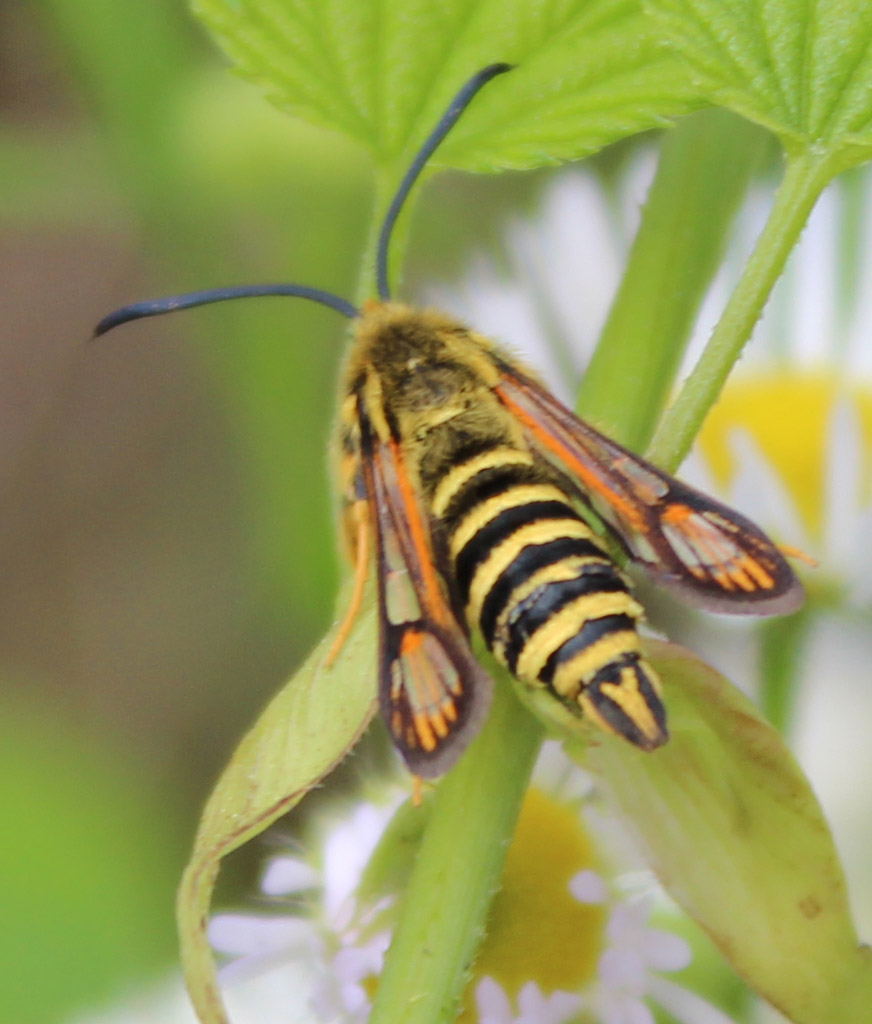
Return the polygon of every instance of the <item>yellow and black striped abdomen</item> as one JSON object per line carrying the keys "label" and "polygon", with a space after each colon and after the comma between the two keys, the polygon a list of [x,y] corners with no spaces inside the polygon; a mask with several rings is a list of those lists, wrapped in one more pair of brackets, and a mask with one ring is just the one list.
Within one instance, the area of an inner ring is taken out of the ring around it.
{"label": "yellow and black striped abdomen", "polygon": [[496,446],[455,465],[443,475],[433,495],[432,506],[446,533],[457,592],[471,626],[477,625],[491,651],[517,678],[532,685],[545,685],[566,702],[580,708],[596,723],[649,750],[667,739],[657,677],[641,657],[636,625],[643,611],[628,591],[623,576],[559,487],[525,450]]}

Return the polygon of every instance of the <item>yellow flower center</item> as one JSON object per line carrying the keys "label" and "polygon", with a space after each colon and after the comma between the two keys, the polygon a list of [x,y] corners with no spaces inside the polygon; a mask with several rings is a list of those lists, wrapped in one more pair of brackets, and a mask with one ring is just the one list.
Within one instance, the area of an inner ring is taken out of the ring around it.
{"label": "yellow flower center", "polygon": [[[872,387],[848,382],[830,372],[770,371],[732,378],[707,418],[700,435],[700,446],[717,482],[724,487],[729,486],[737,469],[728,442],[729,432],[737,426],[747,429],[770,462],[774,465],[796,505],[802,521],[813,537],[820,539],[822,533],[825,493],[825,461],[831,411],[838,398],[846,396],[854,400],[864,438],[872,441]],[[872,474],[872,444],[867,444],[864,454],[862,483],[865,488]]]}
{"label": "yellow flower center", "polygon": [[461,1021],[473,1021],[474,989],[481,977],[492,976],[513,999],[527,981],[535,981],[546,995],[556,990],[577,991],[593,977],[602,948],[606,909],[598,905],[582,904],[575,899],[569,889],[570,880],[581,870],[597,868],[595,852],[577,809],[554,799],[531,787],[525,798],[518,825],[509,849],[501,885],[490,912],[486,936],[476,960]]}

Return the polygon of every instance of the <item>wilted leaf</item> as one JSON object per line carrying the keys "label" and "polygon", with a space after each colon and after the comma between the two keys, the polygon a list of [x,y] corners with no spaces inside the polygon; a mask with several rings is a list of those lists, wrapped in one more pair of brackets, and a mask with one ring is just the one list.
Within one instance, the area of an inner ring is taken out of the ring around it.
{"label": "wilted leaf", "polygon": [[487,88],[441,148],[435,163],[474,170],[530,167],[584,155],[622,137],[656,126],[700,103],[685,74],[684,64],[661,47],[636,0],[566,0],[559,4],[531,4],[526,0],[195,0],[193,4],[240,72],[263,88],[276,104],[305,119],[342,131],[372,150],[379,164],[403,163],[429,132],[458,88],[477,70],[495,61],[517,64],[517,70]]}
{"label": "wilted leaf", "polygon": [[[204,808],[193,853],[182,880],[177,905],[184,971],[191,996],[203,1024],[224,1024],[227,1019],[216,984],[214,960],[206,938],[207,914],[221,859],[288,811],[347,754],[371,719],[376,700],[376,624],[371,604],[359,615],[353,631],[331,669],[324,669],[324,659],[332,644],[333,633],[326,636],[295,675],[275,697],[240,744]],[[345,610],[350,592],[347,586],[340,597],[339,610]]]}
{"label": "wilted leaf", "polygon": [[647,858],[670,893],[708,933],[748,983],[799,1024],[819,1024],[823,1021],[856,1024],[867,1021],[872,999],[872,964],[859,945],[849,911],[843,874],[826,821],[808,783],[779,734],[763,720],[752,704],[724,678],[681,647],[655,642],[650,645],[651,658],[664,680],[671,738],[663,748],[646,754],[609,735],[583,750],[567,748],[580,763],[600,774],[622,812],[636,829]]}

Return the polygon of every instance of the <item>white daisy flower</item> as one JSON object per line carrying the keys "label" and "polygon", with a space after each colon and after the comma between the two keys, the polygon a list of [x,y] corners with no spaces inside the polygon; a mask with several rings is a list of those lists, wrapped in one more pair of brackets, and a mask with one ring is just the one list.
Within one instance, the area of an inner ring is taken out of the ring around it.
{"label": "white daisy flower", "polygon": [[389,904],[384,899],[368,907],[360,907],[356,892],[366,866],[404,794],[398,788],[387,793],[379,804],[366,802],[355,806],[348,817],[327,828],[320,854],[320,869],[296,856],[285,855],[274,858],[267,866],[260,885],[264,896],[282,900],[291,913],[279,915],[219,914],[209,924],[209,939],[216,951],[235,958],[221,972],[222,984],[234,983],[237,979],[268,975],[273,968],[281,972],[283,964],[305,964],[309,975],[308,1020],[362,1022],[367,1019],[371,1003],[371,984],[379,975],[391,933],[375,924]]}
{"label": "white daisy flower", "polygon": [[[667,904],[648,872],[625,873],[631,855],[619,825],[599,808],[599,796],[589,776],[568,759],[554,740],[545,744],[508,853],[502,880],[458,1019],[463,1024],[603,1024],[651,1024],[655,1006],[667,1008],[679,1024],[730,1024],[721,1012],[668,976],[688,966],[692,952],[683,938],[650,923],[652,911]],[[391,896],[366,896],[367,869],[385,850],[379,846],[407,788],[393,787],[377,802],[364,802],[323,828],[319,845],[307,858],[296,852],[271,858],[262,876],[261,895],[271,913],[222,913],[211,919],[209,934],[213,947],[229,961],[218,973],[231,1020],[236,1024],[358,1024],[367,1021],[391,938],[395,910]],[[194,1024],[179,978],[138,996],[102,1015],[81,1018],[69,1024],[138,1024],[158,1019],[167,1024]]]}
{"label": "white daisy flower", "polygon": [[[728,1018],[705,1000],[688,991],[690,1011],[685,1015],[674,995],[688,990],[662,976],[686,969],[693,954],[684,938],[649,923],[657,900],[664,906],[669,902],[648,871],[623,872],[623,867],[636,861],[618,822],[601,812],[590,777],[568,760],[555,740],[545,744],[506,865],[503,887],[496,899],[488,935],[476,964],[476,973],[485,975],[475,985],[476,1016],[461,1019],[499,1024],[562,1024],[583,1019],[608,1024],[654,1024],[654,1006],[667,1007],[679,1024],[729,1024]],[[492,971],[492,966],[510,964],[514,958],[520,964],[517,974],[533,974],[521,982],[510,970]],[[507,901],[527,908],[522,921],[501,906]],[[577,871],[568,871],[570,858],[590,863]]]}
{"label": "white daisy flower", "polygon": [[[683,938],[648,924],[654,901],[610,877],[615,863],[611,851],[621,848],[617,830],[602,827],[603,815],[594,808],[598,800],[591,779],[564,756],[557,743],[547,742],[515,834],[460,1018],[466,1024],[562,1024],[576,1021],[580,1012],[604,1024],[632,1024],[654,1020],[648,1001],[661,999],[655,982],[688,965],[691,953]],[[313,1021],[353,1024],[366,1021],[390,939],[392,900],[384,897],[369,905],[357,890],[398,801],[393,794],[388,804],[360,804],[348,820],[325,832],[322,886],[312,891],[312,869],[297,857],[279,856],[268,865],[263,880],[263,894],[282,900],[287,912],[270,918],[247,915],[218,915],[209,928],[213,946],[237,957],[222,973],[223,983],[281,972],[283,962],[308,962],[310,974],[309,1006]],[[726,1018],[712,1007],[712,1015],[692,1017],[694,1024],[723,1024]],[[698,997],[697,1008],[709,1005]]]}

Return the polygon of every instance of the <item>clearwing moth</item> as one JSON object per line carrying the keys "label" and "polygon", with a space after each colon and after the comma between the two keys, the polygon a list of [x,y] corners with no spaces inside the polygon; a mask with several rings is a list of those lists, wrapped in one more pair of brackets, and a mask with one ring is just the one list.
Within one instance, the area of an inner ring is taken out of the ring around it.
{"label": "clearwing moth", "polygon": [[364,582],[376,562],[380,626],[379,689],[381,711],[393,742],[414,774],[432,779],[450,768],[477,732],[488,709],[492,682],[470,650],[470,630],[478,630],[496,659],[525,684],[546,689],[562,704],[647,751],[668,740],[660,680],[641,654],[637,625],[644,611],[630,593],[627,580],[579,508],[591,509],[634,562],[693,605],[720,612],[771,614],[792,612],[802,602],[802,587],[779,549],[750,520],[671,477],[592,428],[554,398],[533,372],[494,343],[446,314],[393,301],[388,282],[388,253],[396,218],[426,162],[480,89],[511,66],[497,63],[480,70],[461,88],[409,167],[385,216],[377,248],[377,297],[358,308],[338,295],[298,284],[270,284],[201,291],[125,306],[101,320],[96,336],[135,319],[242,297],[277,295],[305,298],[326,305],[352,320],[353,341],[342,379],[339,441],[343,536],[356,573],[355,595],[330,656],[337,654],[357,613]]}

